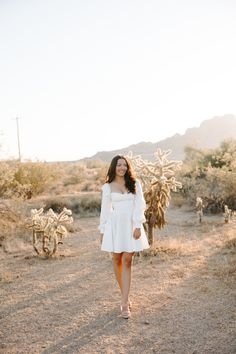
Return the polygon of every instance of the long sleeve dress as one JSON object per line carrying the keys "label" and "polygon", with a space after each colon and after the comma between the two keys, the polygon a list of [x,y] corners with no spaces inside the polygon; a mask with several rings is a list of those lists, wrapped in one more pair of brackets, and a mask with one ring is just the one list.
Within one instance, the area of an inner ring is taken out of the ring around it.
{"label": "long sleeve dress", "polygon": [[[146,206],[140,182],[136,179],[136,194],[130,193],[125,193],[111,192],[109,183],[105,183],[102,187],[102,198],[100,220],[99,230],[103,235],[101,250],[105,251],[118,253],[127,252],[137,252],[150,247],[142,224],[145,220],[144,213]],[[141,228],[141,236],[137,241],[133,236],[133,232],[135,228]]]}

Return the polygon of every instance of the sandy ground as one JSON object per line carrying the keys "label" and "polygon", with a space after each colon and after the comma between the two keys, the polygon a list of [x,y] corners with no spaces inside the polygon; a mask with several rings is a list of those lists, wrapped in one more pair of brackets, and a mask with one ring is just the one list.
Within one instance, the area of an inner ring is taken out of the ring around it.
{"label": "sandy ground", "polygon": [[45,354],[58,353],[105,353],[109,354],[136,353],[221,354],[236,354],[236,272],[235,267],[236,249],[232,242],[236,231],[236,222],[225,225],[221,217],[205,217],[203,223],[199,225],[194,214],[180,209],[168,211],[168,225],[156,236],[158,251],[155,256],[134,256],[131,296],[133,304],[131,319],[127,320],[120,317],[120,295],[114,279],[111,256],[100,251],[97,228],[98,218],[78,219],[80,230],[75,234],[71,234],[60,248],[59,257],[52,259],[45,259],[35,256],[30,245],[8,246],[8,252],[0,252],[1,271],[0,276],[0,353],[41,353]]}

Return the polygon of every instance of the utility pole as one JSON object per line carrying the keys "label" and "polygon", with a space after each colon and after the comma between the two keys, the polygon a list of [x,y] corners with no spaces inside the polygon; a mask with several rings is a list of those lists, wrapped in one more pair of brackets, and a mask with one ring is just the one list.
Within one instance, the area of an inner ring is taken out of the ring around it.
{"label": "utility pole", "polygon": [[21,163],[21,156],[20,143],[19,128],[19,119],[21,118],[17,117],[16,116],[17,131],[18,148],[19,163],[20,161]]}

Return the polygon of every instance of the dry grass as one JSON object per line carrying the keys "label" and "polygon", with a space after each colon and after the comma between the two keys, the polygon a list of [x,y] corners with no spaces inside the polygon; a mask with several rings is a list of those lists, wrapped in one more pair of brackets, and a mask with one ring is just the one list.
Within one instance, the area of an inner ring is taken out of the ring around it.
{"label": "dry grass", "polygon": [[229,249],[233,249],[231,250],[236,251],[236,237],[233,236],[233,237],[226,241],[225,242],[225,247]]}
{"label": "dry grass", "polygon": [[213,274],[218,277],[223,281],[229,283],[236,282],[236,236],[235,238],[236,230],[236,225],[231,223],[231,227],[227,229],[225,233],[220,237],[220,241],[217,242],[218,253],[217,262],[214,263],[214,269]]}
{"label": "dry grass", "polygon": [[158,256],[161,258],[165,259],[169,257],[178,257],[187,256],[195,253],[199,251],[200,247],[200,243],[196,240],[190,240],[183,236],[179,235],[178,234],[178,238],[168,237],[163,238],[159,237],[156,237],[156,239],[154,243],[150,249],[144,251],[143,254],[146,257]]}
{"label": "dry grass", "polygon": [[3,200],[0,205],[0,247],[3,247],[6,252],[9,248],[6,243],[6,240],[8,240],[10,244],[18,244],[24,242],[25,230],[25,223],[21,211],[20,203],[16,201],[14,203],[7,201],[3,202]]}

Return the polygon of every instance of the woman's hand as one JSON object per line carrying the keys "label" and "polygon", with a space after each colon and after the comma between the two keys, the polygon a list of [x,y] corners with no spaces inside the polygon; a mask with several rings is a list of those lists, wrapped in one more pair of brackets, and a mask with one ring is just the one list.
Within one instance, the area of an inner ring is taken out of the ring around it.
{"label": "woman's hand", "polygon": [[139,228],[135,228],[133,234],[133,236],[136,240],[140,238],[141,236],[141,229]]}

